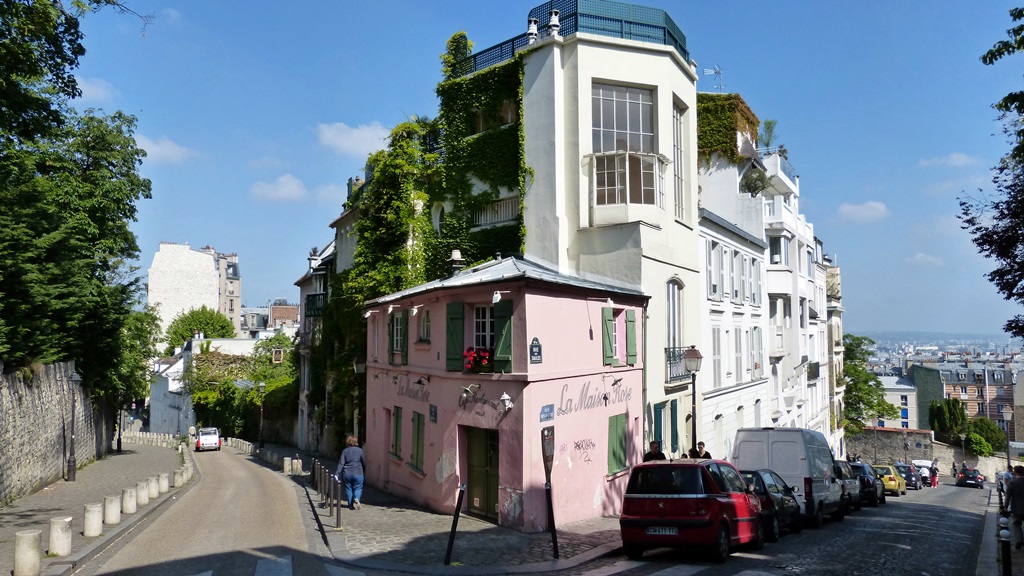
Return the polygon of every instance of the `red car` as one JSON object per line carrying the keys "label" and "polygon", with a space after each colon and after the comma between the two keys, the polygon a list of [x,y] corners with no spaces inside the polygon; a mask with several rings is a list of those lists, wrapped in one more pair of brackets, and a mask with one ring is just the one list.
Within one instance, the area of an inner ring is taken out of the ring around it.
{"label": "red car", "polygon": [[620,519],[620,532],[624,550],[628,558],[637,559],[648,549],[663,547],[699,547],[709,550],[715,562],[725,562],[733,546],[749,544],[755,549],[763,548],[764,538],[761,523],[762,508],[759,499],[732,464],[721,460],[689,460],[653,461],[636,465],[631,472],[624,497]]}

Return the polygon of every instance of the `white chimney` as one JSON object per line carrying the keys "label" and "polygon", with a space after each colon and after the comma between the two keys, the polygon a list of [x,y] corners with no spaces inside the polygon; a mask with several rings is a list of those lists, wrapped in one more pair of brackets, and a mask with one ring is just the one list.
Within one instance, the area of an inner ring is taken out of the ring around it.
{"label": "white chimney", "polygon": [[559,36],[560,25],[559,18],[560,10],[550,10],[550,20],[548,26],[551,35],[555,37]]}
{"label": "white chimney", "polygon": [[536,42],[538,38],[538,26],[537,28],[538,20],[535,18],[528,18],[528,29],[527,33],[528,39],[528,44],[532,44]]}

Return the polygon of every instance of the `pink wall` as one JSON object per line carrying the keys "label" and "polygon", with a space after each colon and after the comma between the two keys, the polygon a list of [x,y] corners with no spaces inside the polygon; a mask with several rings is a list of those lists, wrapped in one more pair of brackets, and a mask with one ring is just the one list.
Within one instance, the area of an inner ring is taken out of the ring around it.
{"label": "pink wall", "polygon": [[[499,524],[529,532],[546,530],[545,472],[541,448],[541,428],[555,427],[555,452],[551,480],[556,522],[560,525],[592,517],[618,514],[627,473],[608,473],[609,417],[626,414],[628,463],[635,463],[641,453],[643,387],[641,358],[632,366],[604,366],[603,361],[601,308],[607,306],[604,297],[586,300],[585,295],[514,283],[440,292],[393,302],[407,309],[423,303],[409,323],[408,365],[400,366],[387,364],[386,305],[375,307],[379,331],[369,330],[367,377],[367,483],[442,513],[453,513],[460,484],[467,482],[467,452],[464,426],[499,430]],[[473,304],[490,304],[494,289],[511,291],[501,297],[513,301],[513,373],[485,374],[445,370],[445,319],[447,301],[466,302],[465,347],[473,344]],[[423,470],[410,466],[413,412],[425,415]],[[390,456],[391,432],[389,413],[396,406],[402,406],[402,459]],[[635,297],[631,303],[637,318],[637,350],[642,350],[642,300]],[[430,311],[431,342],[418,342],[419,322]],[[530,364],[529,345],[537,337],[542,347],[542,363]],[[506,392],[515,405],[507,412],[499,399]],[[469,385],[474,393],[465,399],[461,392]],[[435,406],[436,422],[431,422],[431,406]],[[429,375],[430,381],[422,385],[415,382]]]}

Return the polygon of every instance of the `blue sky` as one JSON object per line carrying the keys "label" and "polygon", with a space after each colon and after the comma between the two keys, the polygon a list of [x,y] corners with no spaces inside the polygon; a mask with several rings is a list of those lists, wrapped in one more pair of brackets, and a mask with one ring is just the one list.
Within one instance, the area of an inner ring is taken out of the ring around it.
{"label": "blue sky", "polygon": [[[340,213],[348,178],[360,175],[367,153],[382,148],[389,128],[413,115],[435,117],[441,54],[450,35],[464,30],[479,50],[525,32],[527,13],[538,1],[476,2],[450,0],[373,2],[330,1],[287,2],[129,1],[129,5],[156,18],[143,32],[139,20],[107,10],[84,18],[86,54],[77,73],[84,95],[75,106],[125,111],[139,117],[138,141],[149,153],[141,172],[153,182],[153,199],[142,203],[134,229],[139,238],[143,274],[162,240],[239,254],[245,306],[261,306],[276,298],[299,299],[294,282],[305,272],[308,251],[331,240],[330,222]],[[998,334],[1004,321],[1021,310],[1003,301],[983,276],[992,268],[959,227],[957,197],[991,190],[991,169],[1008,147],[991,104],[1021,84],[1023,55],[986,67],[978,59],[1012,24],[1007,1],[689,2],[651,0],[639,3],[666,9],[687,37],[688,47],[700,70],[721,66],[725,91],[740,93],[760,118],[778,120],[778,143],[784,144],[801,180],[801,208],[842,270],[846,331],[909,330]],[[715,91],[715,77],[701,75],[698,90]]]}

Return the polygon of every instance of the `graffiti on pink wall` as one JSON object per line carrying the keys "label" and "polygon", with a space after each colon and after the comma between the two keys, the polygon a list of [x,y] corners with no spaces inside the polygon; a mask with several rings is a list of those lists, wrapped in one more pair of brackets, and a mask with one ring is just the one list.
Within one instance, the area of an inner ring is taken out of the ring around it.
{"label": "graffiti on pink wall", "polygon": [[560,402],[556,412],[558,416],[566,415],[581,411],[604,407],[610,404],[627,403],[631,399],[632,389],[623,385],[592,387],[592,382],[588,381],[581,385],[578,391],[570,391],[570,384],[564,384],[562,388]]}

